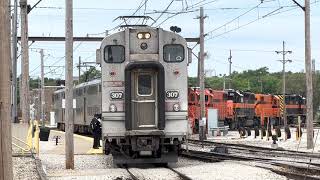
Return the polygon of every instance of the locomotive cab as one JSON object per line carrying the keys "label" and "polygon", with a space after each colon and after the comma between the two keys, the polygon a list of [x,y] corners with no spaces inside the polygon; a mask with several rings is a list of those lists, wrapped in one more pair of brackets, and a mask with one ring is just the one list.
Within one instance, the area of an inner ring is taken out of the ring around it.
{"label": "locomotive cab", "polygon": [[100,63],[102,71],[102,132],[105,154],[112,153],[115,164],[142,163],[161,163],[176,162],[180,145],[184,140],[188,130],[187,112],[188,110],[187,91],[187,66],[190,61],[186,40],[177,34],[163,30],[160,28],[141,27],[137,28],[128,28],[122,31],[107,37],[102,41],[101,47],[97,51],[97,63]]}

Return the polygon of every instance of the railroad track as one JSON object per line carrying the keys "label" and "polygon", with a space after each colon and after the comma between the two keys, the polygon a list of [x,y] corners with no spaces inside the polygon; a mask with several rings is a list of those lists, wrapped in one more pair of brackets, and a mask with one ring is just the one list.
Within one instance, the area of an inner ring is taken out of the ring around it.
{"label": "railroad track", "polygon": [[[285,177],[296,179],[320,180],[320,168],[315,167],[311,167],[305,162],[299,162],[283,161],[277,161],[273,159],[265,158],[261,157],[249,157],[237,155],[220,153],[207,152],[190,150],[188,151],[184,150],[181,154],[183,156],[189,158],[200,160],[202,161],[217,162],[228,160],[239,161],[247,161],[255,162],[254,166],[265,169],[269,170],[280,175],[287,176]],[[316,165],[320,166],[320,164]]]}
{"label": "railroad track", "polygon": [[[136,172],[132,171],[129,167],[125,167],[126,170],[130,176],[132,180],[138,180],[151,179],[147,177],[144,177],[146,176],[142,173]],[[174,173],[179,178],[177,179],[184,180],[193,180],[186,175],[168,166],[167,166],[162,167]]]}
{"label": "railroad track", "polygon": [[192,139],[188,139],[188,143],[195,144],[203,144],[207,146],[224,146],[229,148],[232,149],[243,151],[263,153],[267,154],[271,154],[277,156],[281,156],[292,157],[294,156],[298,158],[298,157],[307,158],[320,158],[320,153],[313,153],[313,154],[306,152],[297,151],[281,149],[275,149],[271,148],[254,146],[250,145],[243,144],[225,143],[221,142],[205,141],[196,140]]}

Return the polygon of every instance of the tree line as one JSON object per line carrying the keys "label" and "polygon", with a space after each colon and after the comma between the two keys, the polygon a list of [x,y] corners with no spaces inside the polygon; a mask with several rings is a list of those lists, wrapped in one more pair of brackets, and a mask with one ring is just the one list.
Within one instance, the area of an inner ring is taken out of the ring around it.
{"label": "tree line", "polygon": [[[205,88],[211,88],[217,90],[222,90],[225,82],[225,88],[229,89],[229,82],[232,89],[241,90],[243,91],[248,90],[254,93],[275,94],[282,94],[283,78],[283,72],[269,72],[269,69],[267,67],[263,67],[255,70],[249,70],[241,72],[236,71],[232,72],[231,76],[219,77],[220,76],[206,77],[205,80]],[[306,87],[305,72],[292,72],[288,71],[290,72],[286,72],[286,94],[297,94],[306,97]],[[313,78],[313,84],[314,94],[313,98],[314,108],[314,112],[317,112],[319,110],[320,100],[320,72],[315,72]],[[189,87],[197,87],[197,77],[189,77],[188,83]]]}

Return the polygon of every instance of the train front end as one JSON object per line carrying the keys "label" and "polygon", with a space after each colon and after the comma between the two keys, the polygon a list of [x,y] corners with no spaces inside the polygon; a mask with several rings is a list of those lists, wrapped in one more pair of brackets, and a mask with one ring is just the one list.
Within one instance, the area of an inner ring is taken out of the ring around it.
{"label": "train front end", "polygon": [[147,27],[142,27],[138,28],[128,28],[123,31],[116,33],[105,38],[102,42],[100,49],[97,50],[97,61],[100,63],[102,71],[102,134],[104,145],[104,152],[113,154],[114,164],[145,163],[161,163],[176,162],[181,143],[184,141],[187,133],[187,112],[188,108],[187,95],[187,78],[188,52],[187,44],[184,38],[174,33],[158,29]]}

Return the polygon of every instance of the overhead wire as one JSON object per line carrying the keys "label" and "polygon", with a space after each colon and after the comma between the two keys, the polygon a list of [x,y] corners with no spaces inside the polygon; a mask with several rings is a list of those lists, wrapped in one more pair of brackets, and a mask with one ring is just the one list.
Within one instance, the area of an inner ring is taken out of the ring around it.
{"label": "overhead wire", "polygon": [[233,23],[234,22],[245,15],[258,8],[263,2],[260,2],[259,4],[253,7],[247,11],[236,17],[220,26],[204,34],[208,34],[207,35],[224,27],[228,25],[229,24]]}
{"label": "overhead wire", "polygon": [[155,20],[150,26],[154,25],[162,16],[164,13],[165,12],[168,10],[174,1],[175,0],[171,0],[171,2],[169,4],[162,12]]}
{"label": "overhead wire", "polygon": [[[187,9],[184,9],[178,12],[174,13],[171,14],[174,14],[170,16],[165,19],[160,23],[157,25],[156,26],[156,27],[160,27],[160,25],[161,25],[168,20],[178,15],[183,14],[194,12],[198,11],[199,10],[195,8],[197,8],[204,5],[218,1],[219,0],[214,0],[201,4],[199,4],[200,2],[204,2],[208,0],[203,0],[198,3],[191,5],[193,6],[189,6],[185,8]],[[198,4],[200,5],[196,6],[194,5]]]}
{"label": "overhead wire", "polygon": [[[133,16],[149,1],[147,0],[142,0],[140,4],[136,10],[135,8],[135,11],[130,15]],[[121,23],[116,26],[114,26],[114,27],[107,30],[108,32],[111,31],[118,29],[124,22]],[[92,34],[87,34],[88,36],[91,35],[100,35],[106,32],[105,30],[104,32]],[[142,3],[143,2],[145,3]]]}
{"label": "overhead wire", "polygon": [[[222,36],[226,34],[242,28],[243,27],[247,26],[262,19],[273,16],[290,11],[298,9],[299,7],[295,5],[296,6],[282,6],[275,10],[265,15],[257,18],[244,24],[240,25],[238,25],[238,27],[231,29],[222,33],[216,35],[212,35],[211,37],[205,39],[205,41],[206,41]],[[239,16],[235,18],[234,17],[233,21],[229,21],[230,23],[227,23],[212,30],[205,34],[207,34],[212,33],[217,30],[222,28],[229,24],[240,18]],[[293,7],[286,10],[280,11],[282,9],[286,7]],[[311,4],[315,4],[316,3],[320,1],[318,0],[316,0],[311,3]],[[251,11],[253,10],[251,9],[250,9]]]}

